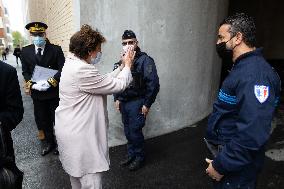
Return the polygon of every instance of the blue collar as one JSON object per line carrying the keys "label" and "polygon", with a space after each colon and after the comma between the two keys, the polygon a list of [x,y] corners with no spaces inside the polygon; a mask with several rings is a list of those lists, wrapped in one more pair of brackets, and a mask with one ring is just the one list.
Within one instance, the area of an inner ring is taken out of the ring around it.
{"label": "blue collar", "polygon": [[242,59],[252,56],[261,56],[262,54],[262,52],[263,48],[257,48],[256,50],[245,53],[239,56],[235,61],[234,65],[238,64],[238,61],[239,63]]}

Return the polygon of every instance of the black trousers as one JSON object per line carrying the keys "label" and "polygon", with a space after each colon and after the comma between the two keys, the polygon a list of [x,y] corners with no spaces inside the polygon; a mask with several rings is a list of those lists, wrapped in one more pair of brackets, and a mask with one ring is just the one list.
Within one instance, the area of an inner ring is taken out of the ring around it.
{"label": "black trousers", "polygon": [[6,168],[14,173],[15,181],[15,189],[22,189],[23,175],[25,174],[20,170],[19,170],[15,163],[16,162],[12,162],[4,166]]}
{"label": "black trousers", "polygon": [[16,62],[18,65],[18,60],[19,56],[16,56]]}
{"label": "black trousers", "polygon": [[38,130],[43,130],[45,135],[45,138],[46,142],[52,145],[54,145],[57,143],[56,142],[53,130],[54,126],[55,118],[55,110],[59,104],[59,98],[55,98],[57,99],[51,99],[43,100],[33,99],[34,108],[34,112],[35,120]]}
{"label": "black trousers", "polygon": [[[3,170],[4,168],[9,170],[9,171],[13,172],[14,178],[15,179],[11,179],[10,182],[15,182],[15,188],[12,189],[22,189],[23,173],[21,170],[19,170],[15,162],[15,158],[14,151],[13,142],[10,131],[7,130],[2,128],[2,139],[4,142],[0,144],[6,146],[6,152],[2,151],[1,150],[0,166],[1,182],[3,178],[3,172],[5,176],[5,178],[11,178],[7,172]],[[3,187],[4,182],[3,184],[2,181],[0,184],[0,188],[3,189],[7,187]]]}

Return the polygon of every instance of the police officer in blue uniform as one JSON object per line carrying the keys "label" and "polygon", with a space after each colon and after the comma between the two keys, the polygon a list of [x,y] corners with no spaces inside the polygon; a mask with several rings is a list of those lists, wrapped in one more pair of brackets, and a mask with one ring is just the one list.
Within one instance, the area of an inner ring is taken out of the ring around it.
{"label": "police officer in blue uniform", "polygon": [[272,118],[280,95],[280,80],[276,72],[266,61],[261,53],[261,49],[255,48],[256,42],[255,30],[256,31],[254,22],[252,18],[243,13],[239,13],[227,18],[221,23],[218,34],[218,39],[216,47],[218,53],[221,58],[231,57],[234,63],[234,65],[229,74],[224,81],[220,90],[218,97],[213,106],[213,112],[209,118],[207,131],[206,142],[208,149],[212,152],[213,158],[209,159],[206,158],[208,165],[206,172],[213,180],[214,189],[234,189],[239,188],[244,189],[252,189],[256,187],[257,176],[263,164],[264,159],[265,147],[270,135]]}
{"label": "police officer in blue uniform", "polygon": [[[129,87],[123,92],[118,94],[114,95],[114,99],[116,107],[121,112],[122,116],[122,121],[124,125],[124,131],[128,142],[127,147],[127,151],[128,153],[126,159],[121,162],[121,166],[128,166],[129,170],[134,171],[142,167],[144,163],[145,159],[144,142],[144,138],[142,130],[145,124],[146,117],[152,104],[153,104],[159,91],[160,86],[156,68],[154,60],[144,52],[142,52],[138,46],[138,42],[136,36],[134,32],[130,30],[125,30],[122,36],[122,41],[123,51],[125,52],[129,47],[133,47],[135,49],[136,53],[133,65],[131,69],[133,80]],[[114,70],[122,63],[120,62],[114,64]]]}
{"label": "police officer in blue uniform", "polygon": [[[32,40],[33,44],[27,46],[22,49],[21,59],[22,65],[22,73],[26,83],[25,86],[25,93],[32,96],[34,107],[34,113],[35,119],[39,132],[39,138],[42,142],[42,150],[41,155],[44,156],[50,152],[54,149],[54,154],[58,154],[56,147],[56,142],[53,130],[54,120],[55,114],[55,110],[59,103],[59,89],[58,85],[60,80],[61,70],[65,61],[64,55],[62,50],[60,46],[54,45],[49,42],[46,37],[46,32],[45,32],[48,27],[45,23],[39,22],[32,22],[27,24],[25,28],[29,30]],[[32,81],[32,77],[34,72],[35,66],[39,66],[48,69],[53,70],[55,74],[45,79],[38,81]]]}

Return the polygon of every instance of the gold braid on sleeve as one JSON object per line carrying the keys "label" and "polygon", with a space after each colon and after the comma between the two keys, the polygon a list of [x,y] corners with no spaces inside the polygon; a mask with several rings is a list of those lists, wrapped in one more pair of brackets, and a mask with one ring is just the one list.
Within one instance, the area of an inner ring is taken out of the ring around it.
{"label": "gold braid on sleeve", "polygon": [[54,87],[57,87],[58,84],[57,80],[56,80],[52,77],[47,80],[50,85]]}
{"label": "gold braid on sleeve", "polygon": [[31,80],[27,81],[25,84],[25,88],[27,89],[31,89],[32,84],[33,84]]}

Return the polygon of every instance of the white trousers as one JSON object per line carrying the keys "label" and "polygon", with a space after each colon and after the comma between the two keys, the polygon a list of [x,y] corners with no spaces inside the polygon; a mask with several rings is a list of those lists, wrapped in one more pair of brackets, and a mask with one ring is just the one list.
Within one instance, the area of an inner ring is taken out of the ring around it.
{"label": "white trousers", "polygon": [[102,189],[102,185],[101,181],[102,173],[95,173],[93,174],[89,174],[85,175],[82,177],[74,177],[70,176],[70,180],[72,188],[73,189]]}

